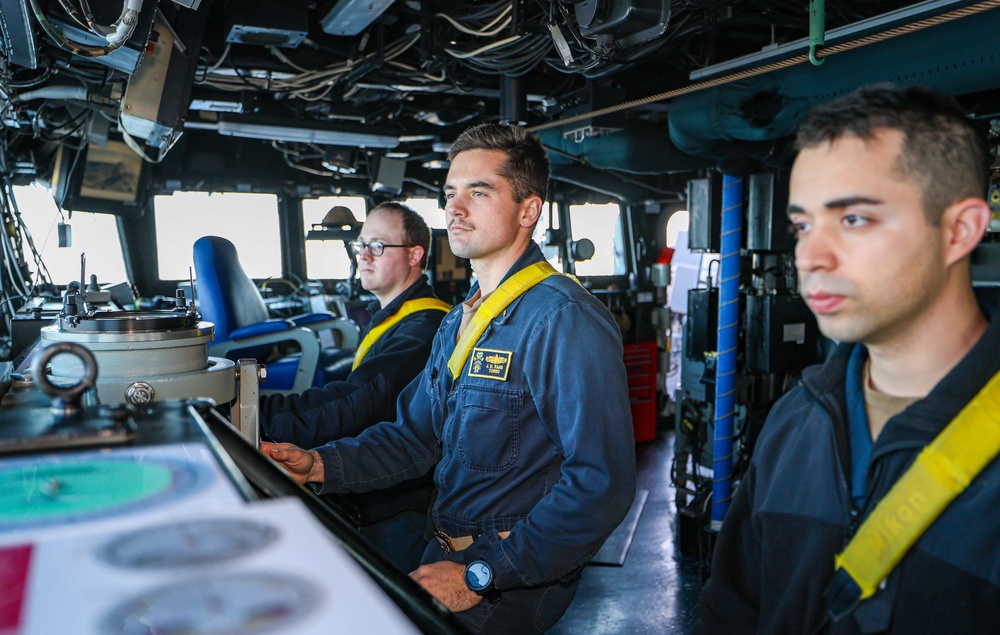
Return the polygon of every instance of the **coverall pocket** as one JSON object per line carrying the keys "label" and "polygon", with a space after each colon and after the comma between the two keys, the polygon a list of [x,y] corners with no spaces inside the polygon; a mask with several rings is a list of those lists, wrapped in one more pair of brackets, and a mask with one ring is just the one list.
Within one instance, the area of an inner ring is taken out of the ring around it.
{"label": "coverall pocket", "polygon": [[476,471],[497,472],[506,471],[516,463],[519,450],[519,428],[518,423],[522,397],[519,391],[467,385],[462,387],[461,409],[459,419],[458,442],[458,454],[464,466]]}

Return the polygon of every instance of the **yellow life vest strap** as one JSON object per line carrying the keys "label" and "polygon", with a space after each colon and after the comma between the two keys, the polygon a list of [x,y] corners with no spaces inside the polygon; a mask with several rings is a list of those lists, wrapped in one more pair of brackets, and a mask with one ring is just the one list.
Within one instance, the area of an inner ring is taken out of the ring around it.
{"label": "yellow life vest strap", "polygon": [[484,301],[463,333],[449,359],[448,367],[453,379],[457,380],[474,346],[485,331],[490,322],[517,298],[533,286],[552,275],[561,275],[546,260],[528,266],[509,277]]}
{"label": "yellow life vest strap", "polygon": [[373,345],[380,339],[383,334],[406,317],[416,312],[427,310],[438,310],[446,312],[450,311],[452,307],[445,302],[436,298],[419,298],[404,302],[398,311],[369,330],[357,348],[352,367],[352,372],[360,365]]}
{"label": "yellow life vest strap", "polygon": [[[844,550],[835,557],[835,577],[827,594],[831,612],[836,617],[847,613],[861,600],[871,597],[910,548],[945,509],[1000,452],[1000,373],[998,373],[933,441],[921,451],[912,465],[877,505]],[[856,587],[842,577],[845,572]]]}

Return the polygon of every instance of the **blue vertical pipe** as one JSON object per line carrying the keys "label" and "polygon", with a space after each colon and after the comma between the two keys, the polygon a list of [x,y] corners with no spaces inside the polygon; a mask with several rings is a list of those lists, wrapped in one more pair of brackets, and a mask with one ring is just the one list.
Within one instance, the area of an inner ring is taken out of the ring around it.
{"label": "blue vertical pipe", "polygon": [[743,213],[743,178],[723,175],[721,234],[721,253],[717,350],[715,413],[713,464],[713,481],[711,527],[716,530],[720,528],[731,501],[732,487],[733,437],[735,404],[740,263],[740,249]]}

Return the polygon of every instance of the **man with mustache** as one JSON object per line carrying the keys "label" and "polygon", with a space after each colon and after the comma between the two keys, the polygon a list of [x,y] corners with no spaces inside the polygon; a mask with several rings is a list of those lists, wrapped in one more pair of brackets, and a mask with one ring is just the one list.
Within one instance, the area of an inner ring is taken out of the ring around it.
{"label": "man with mustache", "polygon": [[[430,229],[418,213],[402,203],[388,202],[375,206],[368,214],[358,237],[350,246],[357,256],[361,286],[378,298],[369,308],[373,318],[355,355],[352,371],[344,381],[337,381],[293,395],[270,395],[261,400],[260,421],[265,438],[311,448],[339,438],[356,436],[370,426],[395,417],[395,403],[400,393],[419,373],[429,357],[434,335],[450,305],[436,298],[424,274],[430,242]],[[396,566],[407,572],[418,566],[426,543],[423,536],[433,488],[429,478],[418,478],[380,492],[349,498],[355,504],[362,533]],[[340,211],[352,218],[350,210],[342,207]]]}
{"label": "man with mustache", "polygon": [[[798,155],[792,168],[788,213],[797,234],[795,254],[801,290],[823,333],[840,344],[826,363],[804,371],[801,385],[782,398],[769,415],[750,467],[738,489],[715,547],[712,574],[702,595],[699,633],[906,633],[1000,633],[1000,522],[995,511],[1000,503],[1000,463],[993,459],[908,548],[895,566],[888,565],[872,584],[841,556],[853,536],[875,527],[906,525],[916,515],[929,488],[906,489],[904,472],[1000,369],[1000,325],[993,306],[972,290],[969,255],[982,238],[992,215],[984,197],[989,175],[989,156],[982,136],[952,100],[920,88],[868,87],[814,109],[797,134]],[[912,507],[887,504],[866,527],[875,507],[899,481]],[[866,567],[882,560],[864,539],[861,561]],[[894,510],[889,525],[878,524],[885,508]],[[906,544],[884,533],[885,545]]]}
{"label": "man with mustache", "polygon": [[452,146],[445,194],[450,246],[457,256],[469,258],[478,280],[465,303],[442,321],[427,367],[399,398],[397,421],[378,424],[359,436],[308,451],[287,445],[262,444],[261,450],[280,463],[298,482],[313,484],[320,493],[371,490],[432,471],[439,494],[431,511],[437,539],[428,544],[422,563],[410,576],[453,612],[474,633],[530,633],[546,631],[562,616],[575,594],[582,569],[628,512],[636,489],[634,443],[620,332],[607,308],[572,279],[554,272],[531,237],[548,189],[549,160],[537,136],[517,127],[483,123],[464,132]]}

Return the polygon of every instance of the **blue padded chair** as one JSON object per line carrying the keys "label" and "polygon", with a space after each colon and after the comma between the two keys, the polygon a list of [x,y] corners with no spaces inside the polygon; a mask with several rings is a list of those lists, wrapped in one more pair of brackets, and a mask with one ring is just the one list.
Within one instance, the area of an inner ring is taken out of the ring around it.
{"label": "blue padded chair", "polygon": [[[353,354],[359,342],[359,330],[355,323],[328,313],[311,313],[288,319],[272,319],[257,286],[242,268],[234,245],[226,239],[214,236],[206,236],[197,240],[193,248],[198,306],[202,318],[215,325],[215,340],[209,347],[209,355],[231,359],[254,358],[267,365],[267,378],[261,387],[261,393],[281,393],[301,392],[312,386],[321,386],[329,381],[342,378],[349,371]],[[293,341],[299,352],[272,360],[277,344]],[[323,349],[318,332],[330,329],[337,337],[338,348]]]}

